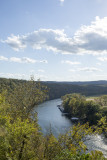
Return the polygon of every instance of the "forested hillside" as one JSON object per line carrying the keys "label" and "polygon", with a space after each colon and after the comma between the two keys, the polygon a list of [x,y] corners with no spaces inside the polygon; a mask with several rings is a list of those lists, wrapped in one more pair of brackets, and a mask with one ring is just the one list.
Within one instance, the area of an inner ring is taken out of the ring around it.
{"label": "forested hillside", "polygon": [[78,84],[80,82],[77,82],[77,84],[74,84],[73,82],[69,83],[71,82],[41,82],[44,84],[49,88],[49,95],[50,99],[61,98],[59,97],[66,95],[64,94],[73,93],[80,93],[86,96],[95,96],[105,94],[107,94],[107,85],[106,85],[102,83],[98,83],[94,84],[94,81],[92,84],[91,82],[88,84],[87,84],[84,82],[80,84]]}
{"label": "forested hillside", "polygon": [[[107,94],[107,81],[102,81],[86,82],[53,82],[55,81],[51,82],[52,81],[48,82],[42,81],[41,84],[47,86],[47,87],[49,91],[49,99],[53,99],[60,98],[60,97],[66,95],[64,94],[73,93],[80,93],[87,96],[96,96],[104,94]],[[0,78],[0,92],[5,89],[9,91],[9,92],[18,85],[23,83],[27,81],[25,80],[10,79]]]}

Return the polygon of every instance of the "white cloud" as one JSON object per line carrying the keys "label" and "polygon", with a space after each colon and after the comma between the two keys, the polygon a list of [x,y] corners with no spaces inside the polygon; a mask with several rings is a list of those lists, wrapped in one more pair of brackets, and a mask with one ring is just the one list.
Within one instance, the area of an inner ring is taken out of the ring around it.
{"label": "white cloud", "polygon": [[64,0],[60,0],[60,2],[64,2]]}
{"label": "white cloud", "polygon": [[[0,73],[0,77],[7,78],[21,79],[24,79],[29,80],[31,76],[29,73],[27,74],[11,73]],[[42,80],[46,80],[48,77],[45,75],[37,74],[33,74],[35,80],[39,80],[38,79]]]}
{"label": "white cloud", "polygon": [[99,72],[100,71],[101,73],[102,70],[98,68],[92,67],[81,67],[83,68],[71,69],[68,71],[73,72],[79,72],[77,71],[82,72],[80,71],[87,72]]}
{"label": "white cloud", "polygon": [[26,57],[19,58],[15,57],[8,58],[3,56],[0,56],[0,60],[5,61],[15,62],[20,63],[48,63],[48,61],[46,60],[37,60]]}
{"label": "white cloud", "polygon": [[61,4],[62,6],[64,2],[64,0],[59,0]]}
{"label": "white cloud", "polygon": [[25,57],[19,58],[15,57],[11,57],[10,60],[12,62],[25,63],[36,63],[37,61],[36,60]]}
{"label": "white cloud", "polygon": [[8,61],[8,58],[3,56],[0,56],[0,60],[3,61]]}
{"label": "white cloud", "polygon": [[95,21],[91,22],[91,24],[87,26],[83,25],[80,29],[76,31],[73,37],[69,37],[65,34],[64,30],[43,29],[40,29],[31,33],[25,34],[27,35],[17,36],[13,35],[7,38],[8,39],[3,42],[11,46],[14,50],[19,51],[20,49],[24,49],[28,46],[32,47],[34,49],[42,49],[44,48],[49,51],[50,50],[54,52],[58,52],[64,54],[87,54],[100,55],[107,54],[107,17],[105,17],[101,19],[98,17],[96,17]]}
{"label": "white cloud", "polygon": [[8,37],[8,38],[5,42],[9,45],[16,51],[20,50],[19,49],[19,48],[22,49],[26,48],[26,46],[23,41],[22,43],[20,40],[19,34],[18,36],[11,35],[11,37]]}
{"label": "white cloud", "polygon": [[78,68],[77,70],[79,71],[92,72],[101,71],[103,70],[93,67],[86,67],[82,68]]}
{"label": "white cloud", "polygon": [[7,78],[11,78],[24,79],[28,79],[28,75],[24,74],[14,73],[0,73],[0,77],[1,77],[5,78],[3,77]]}
{"label": "white cloud", "polygon": [[103,62],[106,61],[107,61],[107,57],[98,57],[97,59]]}
{"label": "white cloud", "polygon": [[61,61],[61,63],[62,63],[73,65],[77,65],[82,63],[79,62],[66,60],[62,60],[64,61]]}

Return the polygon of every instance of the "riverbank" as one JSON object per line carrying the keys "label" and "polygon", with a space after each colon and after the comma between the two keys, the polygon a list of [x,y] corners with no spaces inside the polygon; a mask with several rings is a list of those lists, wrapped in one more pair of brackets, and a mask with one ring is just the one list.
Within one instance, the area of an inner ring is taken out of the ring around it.
{"label": "riverbank", "polygon": [[69,113],[64,112],[64,109],[62,104],[58,105],[57,106],[62,113],[62,115],[66,116],[73,122],[80,122],[80,119],[76,117],[72,117]]}
{"label": "riverbank", "polygon": [[[72,129],[73,124],[71,120],[66,116],[63,116],[62,113],[57,106],[58,104],[59,106],[62,102],[62,100],[60,99],[54,99],[56,100],[51,100],[43,103],[39,105],[40,106],[34,108],[33,112],[37,112],[38,114],[38,122],[41,128],[44,135],[48,134],[50,132],[50,128],[55,137],[57,137],[61,134],[66,133],[71,127]],[[92,136],[92,139],[90,136],[90,139],[88,138],[87,137],[86,144],[89,151],[94,150],[101,150],[107,158],[107,152],[106,147],[107,149],[107,143],[105,143],[105,141],[104,137],[101,136],[103,135],[99,135],[97,136]]]}

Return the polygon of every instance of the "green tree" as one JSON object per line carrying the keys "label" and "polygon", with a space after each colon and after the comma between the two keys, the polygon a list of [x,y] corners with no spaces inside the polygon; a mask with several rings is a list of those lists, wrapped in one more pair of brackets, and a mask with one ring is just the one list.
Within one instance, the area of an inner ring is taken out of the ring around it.
{"label": "green tree", "polygon": [[95,103],[96,102],[91,101],[87,101],[85,102],[86,108],[86,112],[85,110],[86,114],[86,121],[87,121],[92,125],[97,124],[97,123],[100,118],[99,114],[98,114],[100,110],[100,106]]}
{"label": "green tree", "polygon": [[64,111],[69,113],[71,116],[71,117],[75,116],[79,118],[81,120],[83,121],[81,122],[88,122],[92,125],[97,124],[97,123],[101,116],[100,111],[100,106],[93,101],[86,101],[86,98],[83,96],[79,94],[67,94],[69,95],[64,95],[66,96],[62,97],[63,103],[62,102],[64,109]]}
{"label": "green tree", "polygon": [[31,111],[34,106],[37,105],[43,101],[47,96],[46,97],[46,92],[47,92],[44,86],[41,86],[39,82],[37,83],[31,80],[31,81],[23,83],[16,87],[12,92],[13,93],[9,93],[8,97],[5,102],[4,94],[0,94],[0,131],[2,131],[0,134],[0,138],[1,142],[0,147],[0,158],[4,159],[4,160],[8,159],[15,160],[21,160],[32,159],[38,160],[43,159],[41,153],[43,153],[42,151],[44,139],[42,135],[41,136],[40,128],[37,123],[37,119],[36,115],[34,119],[31,118]]}
{"label": "green tree", "polygon": [[86,146],[83,141],[83,140],[85,137],[85,136],[93,133],[93,129],[90,127],[88,123],[81,125],[79,122],[78,124],[73,126],[66,134],[60,135],[59,140],[60,145],[64,148],[62,149],[66,149],[67,148],[73,152],[71,153],[75,153],[79,151],[84,151],[85,153],[86,149]]}
{"label": "green tree", "polygon": [[107,95],[103,95],[95,99],[96,103],[97,103],[102,106],[107,106]]}
{"label": "green tree", "polygon": [[4,140],[5,143],[4,144],[6,148],[6,157],[9,159],[18,160],[35,159],[39,160],[39,157],[41,153],[40,150],[40,148],[43,142],[41,141],[42,139],[40,131],[39,133],[39,128],[37,122],[30,119],[27,119],[22,122],[21,118],[17,118],[17,120],[13,123],[11,123],[11,118],[7,117],[5,125]]}
{"label": "green tree", "polygon": [[7,98],[7,102],[9,105],[9,112],[13,118],[14,119],[15,119],[20,116],[23,119],[28,117],[31,112],[31,111],[33,108],[35,106],[43,102],[47,97],[47,91],[48,93],[46,86],[42,86],[39,81],[37,82],[35,82],[35,81],[31,79],[30,81],[26,81],[16,86],[8,96]]}

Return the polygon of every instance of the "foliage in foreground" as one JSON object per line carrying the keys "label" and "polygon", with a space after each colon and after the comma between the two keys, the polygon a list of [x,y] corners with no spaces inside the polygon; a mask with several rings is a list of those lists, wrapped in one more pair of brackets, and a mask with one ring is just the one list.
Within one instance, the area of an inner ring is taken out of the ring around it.
{"label": "foliage in foreground", "polygon": [[[58,139],[55,138],[51,132],[48,136],[43,136],[40,130],[40,128],[37,122],[37,115],[34,116],[36,117],[32,120],[30,113],[30,111],[31,110],[33,105],[38,103],[38,98],[40,97],[41,101],[46,97],[43,90],[35,88],[35,92],[38,93],[34,99],[32,99],[32,97],[29,97],[29,93],[33,94],[32,89],[27,90],[27,87],[26,89],[21,87],[19,90],[15,90],[14,95],[10,95],[13,99],[11,101],[7,100],[5,101],[4,95],[0,93],[0,148],[0,159],[3,160],[66,160],[95,160],[105,160],[104,156],[103,155],[100,151],[94,151],[90,153],[86,154],[86,147],[83,142],[83,140],[87,134],[92,134],[93,131],[91,127],[87,124],[74,126],[72,129],[65,134],[64,135],[60,135]],[[26,91],[25,97],[20,97],[21,92],[24,94],[22,91]],[[32,103],[31,104],[27,103],[29,99],[30,98]],[[41,99],[40,95],[43,95]],[[14,104],[15,100],[17,100],[16,103],[15,102]],[[30,109],[26,110],[30,107]],[[11,111],[13,110],[14,112]]]}
{"label": "foliage in foreground", "polygon": [[57,139],[51,134],[48,135],[44,137],[41,133],[39,127],[37,123],[37,121],[32,121],[31,119],[27,119],[23,121],[19,118],[12,123],[11,118],[7,117],[5,117],[5,125],[3,125],[4,132],[0,137],[2,143],[0,143],[0,158],[2,158],[2,160],[49,160],[71,160],[69,159],[78,160],[105,160],[102,153],[98,151],[94,151],[91,153],[85,154],[86,148],[82,140],[83,139],[85,135],[90,134],[92,133],[92,129],[87,125],[82,125],[78,124],[78,126],[74,126],[73,129],[68,132],[64,135],[60,135],[58,139]]}

